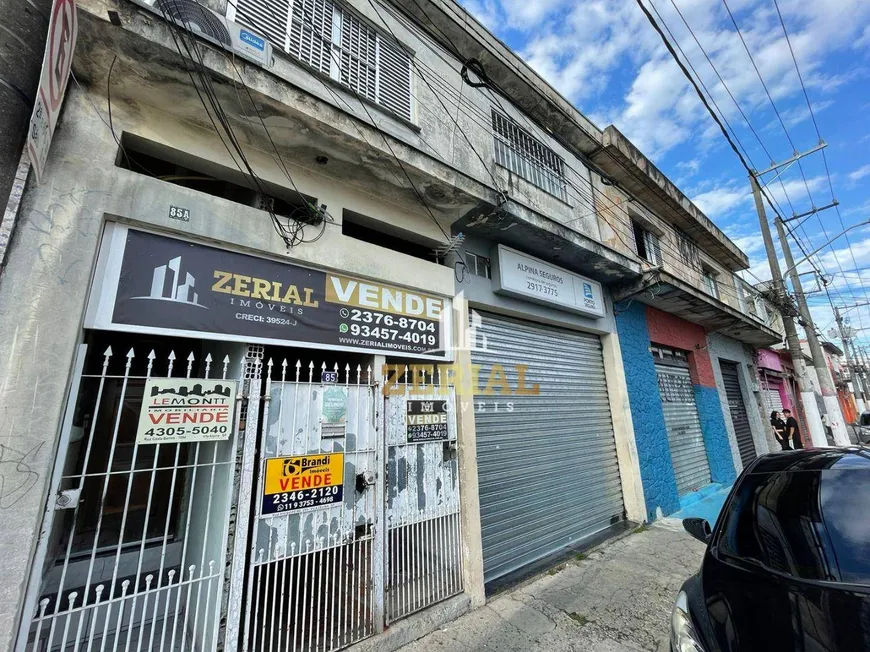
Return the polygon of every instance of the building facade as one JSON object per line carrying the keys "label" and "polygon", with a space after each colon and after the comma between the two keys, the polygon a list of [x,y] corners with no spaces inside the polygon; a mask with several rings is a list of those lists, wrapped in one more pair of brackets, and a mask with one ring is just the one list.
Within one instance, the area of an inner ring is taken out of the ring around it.
{"label": "building facade", "polygon": [[92,648],[271,650],[285,647],[339,649],[362,642],[391,648],[485,601],[485,589],[555,555],[676,509],[682,496],[706,482],[729,482],[759,442],[746,347],[778,341],[777,317],[733,272],[748,266],[747,258],[614,128],[598,129],[454,2],[438,0],[421,3],[295,0],[279,7],[256,0],[193,0],[182,7],[143,0],[80,0],[73,71],[41,184],[28,182],[13,221],[0,287],[0,398],[8,426],[3,460],[15,467],[0,496],[0,565],[8,588],[0,598],[0,648],[20,651]]}
{"label": "building facade", "polygon": [[737,274],[748,267],[746,256],[614,127],[605,129],[605,147],[599,159],[632,193],[612,186],[606,191],[623,210],[608,219],[610,243],[619,250],[631,251],[644,265],[643,277],[614,290],[615,309],[649,519],[671,514],[694,500],[699,490],[710,484],[729,485],[747,462],[770,450],[759,405],[760,389],[754,381],[753,349],[782,341],[782,321],[772,305]]}

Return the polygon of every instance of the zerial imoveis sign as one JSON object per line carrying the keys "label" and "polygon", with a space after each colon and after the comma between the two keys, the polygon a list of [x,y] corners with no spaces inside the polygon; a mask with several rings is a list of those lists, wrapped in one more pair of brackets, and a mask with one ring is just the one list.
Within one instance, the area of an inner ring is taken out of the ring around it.
{"label": "zerial imoveis sign", "polygon": [[310,347],[325,345],[334,348],[446,360],[449,356],[449,336],[450,300],[398,287],[229,251],[111,224],[103,244],[97,290],[88,311],[87,326],[94,328],[158,333]]}

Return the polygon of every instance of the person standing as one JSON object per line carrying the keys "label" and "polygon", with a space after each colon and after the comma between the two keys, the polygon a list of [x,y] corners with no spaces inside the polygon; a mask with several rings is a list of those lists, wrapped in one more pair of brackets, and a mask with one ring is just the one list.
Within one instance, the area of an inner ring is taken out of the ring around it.
{"label": "person standing", "polygon": [[780,413],[776,411],[771,411],[770,422],[776,439],[779,443],[782,450],[792,450],[788,443],[788,439],[786,436],[786,422],[780,418]]}
{"label": "person standing", "polygon": [[782,411],[785,418],[785,433],[787,440],[791,440],[794,449],[803,449],[803,445],[801,440],[799,423],[788,408]]}

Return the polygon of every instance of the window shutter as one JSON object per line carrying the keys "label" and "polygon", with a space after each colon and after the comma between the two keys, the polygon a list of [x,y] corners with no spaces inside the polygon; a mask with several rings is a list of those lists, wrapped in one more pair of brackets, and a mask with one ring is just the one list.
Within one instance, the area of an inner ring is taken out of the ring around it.
{"label": "window shutter", "polygon": [[340,81],[354,90],[363,97],[376,101],[377,34],[348,12],[341,12],[340,71]]}
{"label": "window shutter", "polygon": [[264,34],[273,45],[353,90],[361,96],[381,105],[408,120],[412,119],[411,55],[397,44],[383,37],[354,14],[331,0],[238,0],[236,18],[239,23]]}
{"label": "window shutter", "polygon": [[567,185],[565,177],[564,162],[556,153],[510,119],[492,109],[492,120],[496,162],[537,187],[567,202]]}
{"label": "window shutter", "polygon": [[662,256],[660,244],[658,236],[648,231],[644,231],[644,241],[648,257],[650,262],[656,265],[662,265]]}
{"label": "window shutter", "polygon": [[238,0],[235,21],[264,35],[274,46],[283,50],[287,50],[287,18],[291,0]]}
{"label": "window shutter", "polygon": [[386,39],[378,37],[378,64],[379,73],[377,102],[390,109],[399,115],[409,120],[412,120],[411,101],[411,58],[404,50]]}
{"label": "window shutter", "polygon": [[333,16],[335,9],[334,4],[329,0],[293,0],[293,4],[288,47],[284,48],[288,53],[313,67],[324,74],[329,75],[331,68],[331,49]]}

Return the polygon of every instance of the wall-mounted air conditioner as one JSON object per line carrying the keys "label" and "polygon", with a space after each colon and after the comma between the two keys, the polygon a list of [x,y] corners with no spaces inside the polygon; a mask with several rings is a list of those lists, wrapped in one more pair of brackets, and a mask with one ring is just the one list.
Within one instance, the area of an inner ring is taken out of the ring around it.
{"label": "wall-mounted air conditioner", "polygon": [[196,0],[132,0],[138,4],[174,22],[181,27],[265,68],[271,67],[273,62],[271,46],[265,38],[211,10],[203,6]]}

